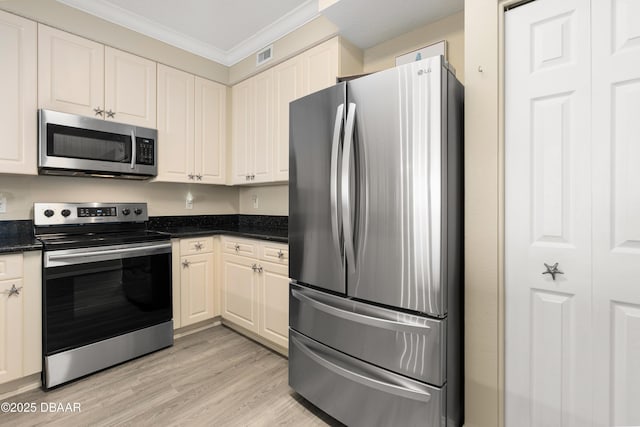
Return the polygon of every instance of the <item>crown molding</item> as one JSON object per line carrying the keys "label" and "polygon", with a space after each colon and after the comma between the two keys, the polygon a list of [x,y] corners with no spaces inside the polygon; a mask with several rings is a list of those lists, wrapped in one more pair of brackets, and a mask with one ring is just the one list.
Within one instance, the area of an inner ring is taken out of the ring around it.
{"label": "crown molding", "polygon": [[221,50],[210,44],[176,31],[166,26],[157,23],[141,15],[129,11],[105,0],[57,0],[58,2],[82,11],[118,25],[219,63],[226,66],[232,66],[262,48],[271,44],[277,40],[312,20],[319,15],[316,0],[309,0],[252,36],[238,44],[228,51]]}

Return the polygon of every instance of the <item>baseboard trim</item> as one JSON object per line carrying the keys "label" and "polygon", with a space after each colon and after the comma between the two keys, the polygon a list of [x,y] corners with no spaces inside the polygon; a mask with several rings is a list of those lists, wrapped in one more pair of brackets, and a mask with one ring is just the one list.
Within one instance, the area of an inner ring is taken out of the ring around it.
{"label": "baseboard trim", "polygon": [[257,334],[242,327],[232,322],[227,319],[222,318],[222,325],[227,327],[266,347],[287,358],[288,358],[288,349],[274,343],[270,341],[265,339]]}
{"label": "baseboard trim", "polygon": [[0,385],[0,401],[4,401],[8,398],[30,391],[40,388],[42,384],[41,381],[41,373],[39,372],[34,374],[5,383]]}

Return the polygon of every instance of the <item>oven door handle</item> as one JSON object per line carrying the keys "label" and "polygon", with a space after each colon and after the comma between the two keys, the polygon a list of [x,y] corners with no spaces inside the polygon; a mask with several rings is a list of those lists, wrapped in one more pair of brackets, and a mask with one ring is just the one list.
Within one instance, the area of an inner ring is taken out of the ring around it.
{"label": "oven door handle", "polygon": [[111,249],[95,251],[85,251],[79,252],[57,254],[53,253],[45,255],[45,267],[54,267],[58,266],[80,264],[94,262],[136,257],[166,253],[171,253],[171,243],[159,244],[124,248]]}

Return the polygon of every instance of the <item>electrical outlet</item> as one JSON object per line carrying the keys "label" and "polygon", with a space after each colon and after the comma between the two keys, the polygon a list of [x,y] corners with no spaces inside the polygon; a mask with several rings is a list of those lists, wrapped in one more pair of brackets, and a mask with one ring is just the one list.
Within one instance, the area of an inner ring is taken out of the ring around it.
{"label": "electrical outlet", "polygon": [[258,196],[254,194],[253,196],[252,194],[252,199],[253,207],[254,209],[258,209],[259,205],[259,201]]}
{"label": "electrical outlet", "polygon": [[6,213],[7,209],[7,199],[5,195],[4,194],[0,194],[0,213]]}
{"label": "electrical outlet", "polygon": [[192,194],[189,192],[186,197],[185,202],[185,208],[188,209],[193,209],[193,204],[194,200]]}

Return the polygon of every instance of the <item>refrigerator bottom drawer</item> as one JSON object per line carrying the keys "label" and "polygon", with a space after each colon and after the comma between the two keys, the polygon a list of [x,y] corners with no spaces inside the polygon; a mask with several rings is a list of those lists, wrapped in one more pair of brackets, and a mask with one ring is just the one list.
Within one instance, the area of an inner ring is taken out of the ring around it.
{"label": "refrigerator bottom drawer", "polygon": [[313,339],[341,352],[391,371],[437,387],[444,385],[447,380],[446,374],[447,346],[447,319],[435,319],[407,314],[376,306],[331,295],[291,283],[290,288],[289,303],[290,327]]}
{"label": "refrigerator bottom drawer", "polygon": [[289,384],[297,392],[319,408],[348,426],[386,426],[397,425],[435,427],[444,427],[446,423],[446,385],[441,388],[432,387],[358,360],[330,348],[290,329],[289,334]]}

